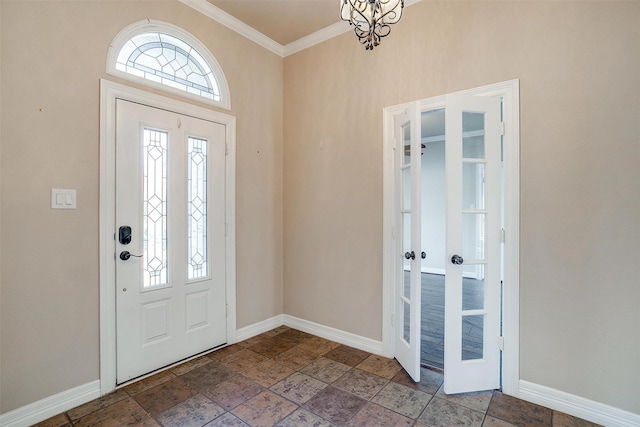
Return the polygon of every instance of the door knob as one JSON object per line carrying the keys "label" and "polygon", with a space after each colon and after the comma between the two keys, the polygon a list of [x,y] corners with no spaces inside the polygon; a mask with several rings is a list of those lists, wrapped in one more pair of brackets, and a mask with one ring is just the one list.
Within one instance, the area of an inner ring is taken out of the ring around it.
{"label": "door knob", "polygon": [[421,252],[421,259],[426,259],[426,252],[422,251],[424,252]]}
{"label": "door knob", "polygon": [[451,261],[454,265],[459,265],[463,264],[464,261],[463,258],[459,255],[456,254],[452,256]]}
{"label": "door knob", "polygon": [[406,259],[410,259],[415,260],[415,252],[413,251],[409,252],[405,252],[404,256],[405,256]]}
{"label": "door knob", "polygon": [[141,257],[144,255],[134,255],[132,254],[128,251],[123,251],[119,254],[119,258],[124,261],[131,259],[129,258],[132,257]]}

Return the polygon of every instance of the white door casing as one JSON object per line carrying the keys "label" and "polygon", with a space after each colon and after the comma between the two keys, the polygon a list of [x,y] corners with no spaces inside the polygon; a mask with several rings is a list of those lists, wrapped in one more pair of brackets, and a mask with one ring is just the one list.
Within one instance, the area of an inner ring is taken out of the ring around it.
{"label": "white door casing", "polygon": [[397,351],[397,328],[395,324],[398,314],[396,310],[396,273],[397,265],[396,218],[397,212],[396,157],[396,116],[404,114],[413,103],[421,112],[443,108],[454,94],[481,97],[493,97],[502,100],[503,129],[504,215],[503,221],[504,255],[503,331],[502,376],[502,389],[506,394],[517,395],[519,378],[519,320],[518,315],[519,291],[519,126],[518,80],[504,82],[472,89],[445,96],[440,96],[386,108],[383,111],[383,168],[384,177],[383,186],[383,332],[383,355],[394,357]]}
{"label": "white door casing", "polygon": [[223,125],[123,100],[116,100],[116,226],[131,234],[123,242],[119,232],[116,245],[117,382],[121,383],[209,349],[226,343],[225,252],[224,242],[225,212],[224,202],[225,134]]}
{"label": "white door casing", "polygon": [[116,248],[117,237],[113,233],[117,231],[115,219],[116,135],[116,104],[119,99],[126,100],[201,119],[218,123],[224,127],[224,137],[226,144],[225,167],[224,214],[226,226],[223,244],[225,252],[225,287],[226,335],[228,344],[236,342],[236,299],[235,282],[236,278],[235,243],[235,117],[226,114],[105,80],[101,80],[100,161],[100,372],[101,394],[109,393],[116,388]]}

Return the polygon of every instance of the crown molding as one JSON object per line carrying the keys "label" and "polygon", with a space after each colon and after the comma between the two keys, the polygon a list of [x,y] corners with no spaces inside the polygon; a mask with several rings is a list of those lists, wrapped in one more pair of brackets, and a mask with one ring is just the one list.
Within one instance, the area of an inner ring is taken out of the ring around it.
{"label": "crown molding", "polygon": [[[350,31],[352,28],[349,24],[343,21],[338,22],[292,42],[284,46],[276,42],[262,33],[205,0],[179,0],[179,1],[223,25],[281,57],[285,57],[301,51],[308,48]],[[422,0],[404,0],[404,8],[414,5]]]}
{"label": "crown molding", "polygon": [[339,35],[343,34],[352,30],[352,27],[347,22],[341,21],[333,24],[285,45],[284,48],[284,57],[288,56],[328,40]]}
{"label": "crown molding", "polygon": [[179,0],[179,1],[201,13],[254,42],[268,50],[284,58],[284,47],[250,26],[241,21],[224,11],[205,0]]}

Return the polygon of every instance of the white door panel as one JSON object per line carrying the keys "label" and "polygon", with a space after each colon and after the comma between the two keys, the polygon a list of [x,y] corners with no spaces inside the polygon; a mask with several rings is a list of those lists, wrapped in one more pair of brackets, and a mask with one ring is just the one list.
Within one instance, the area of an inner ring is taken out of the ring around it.
{"label": "white door panel", "polygon": [[420,326],[421,308],[420,304],[421,286],[421,222],[420,179],[421,161],[420,118],[418,109],[413,105],[396,118],[396,219],[396,274],[395,272],[396,284],[395,298],[396,302],[395,357],[415,382],[420,381]]}
{"label": "white door panel", "polygon": [[[116,265],[116,359],[117,383],[121,383],[226,342],[225,247],[225,171],[225,130],[223,125],[117,99],[116,110]],[[131,243],[120,240],[120,229],[123,225],[131,227]]]}
{"label": "white door panel", "polygon": [[501,262],[500,235],[501,195],[500,172],[501,155],[500,134],[500,101],[495,98],[455,94],[447,97],[445,137],[447,216],[445,279],[445,367],[444,391],[448,394],[500,388],[500,276]]}

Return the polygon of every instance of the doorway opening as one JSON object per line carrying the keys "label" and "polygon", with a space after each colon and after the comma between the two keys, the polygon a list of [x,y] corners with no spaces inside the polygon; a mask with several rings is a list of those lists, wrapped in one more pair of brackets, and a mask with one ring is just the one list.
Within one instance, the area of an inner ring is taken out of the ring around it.
{"label": "doorway opening", "polygon": [[[445,392],[453,393],[501,387],[506,394],[517,393],[519,377],[519,296],[519,117],[518,80],[505,82],[384,108],[384,175],[383,350],[388,356],[397,358],[414,380],[419,377],[419,366],[426,365],[445,370]],[[430,165],[424,177],[420,166],[428,155],[443,166]],[[476,117],[484,120],[484,145],[480,129],[474,128]],[[444,144],[443,135],[456,144]],[[413,196],[407,197],[404,187],[409,188]],[[428,233],[431,243],[422,243]],[[431,186],[421,183],[430,179]]]}

